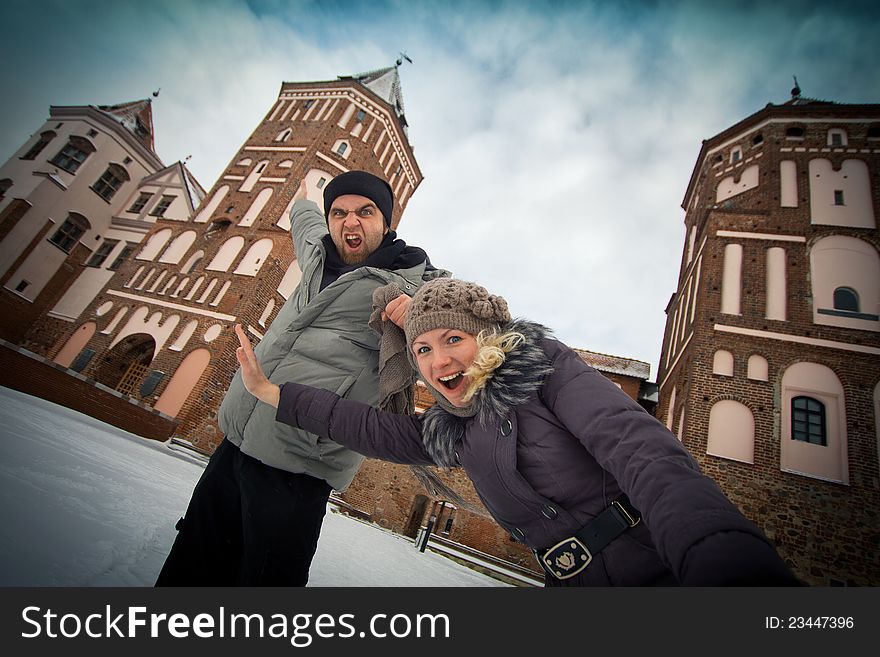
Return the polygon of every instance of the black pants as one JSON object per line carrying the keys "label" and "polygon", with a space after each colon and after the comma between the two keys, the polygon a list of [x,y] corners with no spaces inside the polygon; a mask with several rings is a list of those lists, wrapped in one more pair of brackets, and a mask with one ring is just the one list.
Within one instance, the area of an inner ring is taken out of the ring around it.
{"label": "black pants", "polygon": [[228,440],[224,440],[213,455],[195,488],[184,518],[178,526],[179,532],[156,582],[156,586],[306,586],[311,561],[315,552],[331,488],[325,481],[305,474],[296,474],[268,466],[244,453]]}

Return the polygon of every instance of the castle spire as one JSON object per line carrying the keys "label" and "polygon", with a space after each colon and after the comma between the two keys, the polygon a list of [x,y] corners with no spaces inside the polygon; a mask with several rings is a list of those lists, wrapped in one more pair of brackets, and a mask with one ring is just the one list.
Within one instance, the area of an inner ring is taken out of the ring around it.
{"label": "castle spire", "polygon": [[[404,107],[398,68],[402,62],[399,58],[394,66],[387,67],[353,75],[352,78],[369,89],[392,106],[405,129],[407,125],[405,117]],[[413,62],[404,52],[400,56],[410,62]],[[342,79],[348,76],[338,76]]]}
{"label": "castle spire", "polygon": [[111,117],[122,125],[129,131],[146,147],[151,151],[155,153],[155,147],[153,131],[152,108],[151,110],[152,97],[140,100],[112,105],[101,105],[96,108]]}

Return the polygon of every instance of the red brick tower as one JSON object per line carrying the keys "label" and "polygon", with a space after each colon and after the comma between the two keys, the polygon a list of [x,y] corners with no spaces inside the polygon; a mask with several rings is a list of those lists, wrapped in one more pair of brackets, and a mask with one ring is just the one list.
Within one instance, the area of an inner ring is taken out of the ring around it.
{"label": "red brick tower", "polygon": [[[211,453],[221,438],[215,416],[235,369],[233,324],[241,322],[257,341],[301,278],[289,233],[291,198],[302,179],[306,179],[310,197],[320,202],[323,186],[337,174],[352,169],[368,170],[389,180],[395,195],[394,227],[422,178],[408,141],[397,67],[390,68],[316,83],[283,83],[277,100],[196,208],[180,217],[157,211],[149,212],[155,222],[136,255],[122,266],[80,315],[65,336],[47,352],[50,358],[177,421],[174,438]],[[162,172],[161,179],[149,180],[152,205],[160,195],[152,188],[167,184],[171,177]],[[146,212],[138,195],[129,211]]]}
{"label": "red brick tower", "polygon": [[880,585],[878,435],[880,408],[880,241],[876,220],[880,197],[880,105],[840,105],[802,98],[797,87],[790,102],[768,106],[704,142],[684,197],[686,235],[678,286],[670,301],[658,376],[659,416],[746,514],[761,525],[799,576],[812,584]]}

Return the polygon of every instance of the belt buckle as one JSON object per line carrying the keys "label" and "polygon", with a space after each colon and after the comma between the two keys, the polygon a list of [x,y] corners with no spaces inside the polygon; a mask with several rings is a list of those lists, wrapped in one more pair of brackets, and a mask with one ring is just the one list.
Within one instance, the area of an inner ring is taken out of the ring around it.
{"label": "belt buckle", "polygon": [[568,579],[580,573],[592,560],[592,555],[588,548],[576,537],[567,537],[544,552],[540,559],[542,567],[550,574],[560,580]]}
{"label": "belt buckle", "polygon": [[634,518],[618,500],[614,500],[612,504],[615,508],[623,514],[624,518],[628,523],[630,528],[634,527],[639,524],[642,517]]}

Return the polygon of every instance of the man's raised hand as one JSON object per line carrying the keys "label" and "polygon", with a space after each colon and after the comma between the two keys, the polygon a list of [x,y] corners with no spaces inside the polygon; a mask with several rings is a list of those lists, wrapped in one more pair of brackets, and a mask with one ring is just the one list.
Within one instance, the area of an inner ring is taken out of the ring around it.
{"label": "man's raised hand", "polygon": [[243,382],[247,390],[260,400],[277,408],[280,400],[280,387],[270,382],[265,375],[256,358],[250,341],[245,334],[240,324],[236,324],[235,329],[240,345],[236,350],[236,356],[241,368]]}
{"label": "man's raised hand", "polygon": [[294,201],[305,200],[307,199],[307,186],[304,177],[300,182],[296,192],[294,194],[293,199]]}

